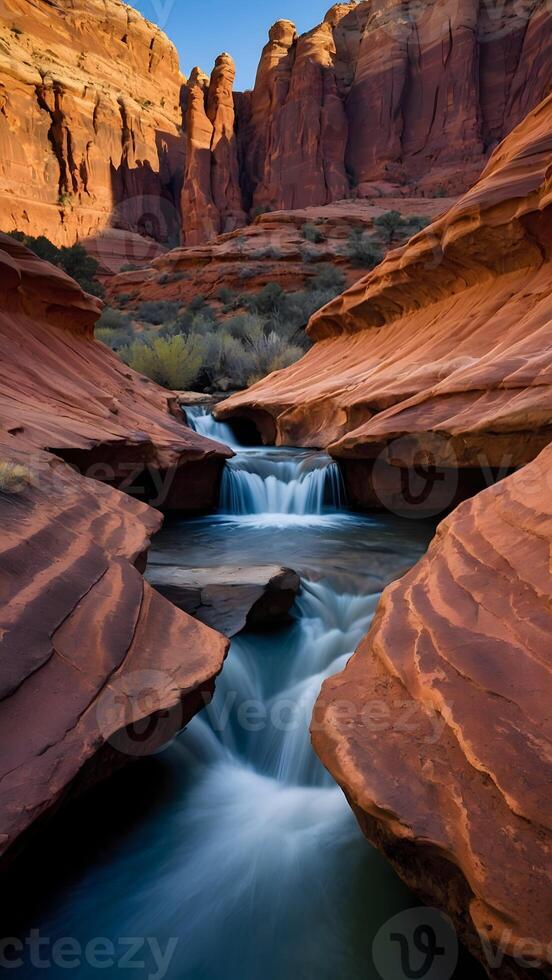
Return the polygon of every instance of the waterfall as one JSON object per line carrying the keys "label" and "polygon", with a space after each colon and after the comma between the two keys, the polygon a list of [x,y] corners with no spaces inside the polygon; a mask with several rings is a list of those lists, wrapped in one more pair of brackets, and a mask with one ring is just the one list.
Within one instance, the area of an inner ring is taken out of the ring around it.
{"label": "waterfall", "polygon": [[[389,917],[412,905],[412,898],[378,854],[366,845],[346,800],[312,750],[309,732],[313,706],[325,678],[343,669],[374,616],[380,589],[393,571],[418,558],[424,546],[386,517],[368,519],[345,511],[340,470],[327,454],[304,449],[237,447],[237,455],[227,463],[223,476],[220,514],[170,521],[152,545],[157,558],[181,568],[252,566],[274,564],[295,568],[303,583],[288,625],[263,634],[246,630],[234,637],[212,701],[163,752],[149,778],[147,767],[136,767],[141,796],[153,795],[156,805],[131,822],[116,846],[108,842],[38,922],[33,912],[32,927],[53,938],[76,937],[83,947],[95,936],[108,937],[117,950],[118,937],[152,937],[162,950],[174,946],[165,974],[156,970],[149,947],[140,952],[146,965],[138,976],[164,976],[166,980],[280,980],[284,977],[361,980],[375,976],[370,965],[372,937]],[[237,446],[230,427],[214,421],[202,406],[187,410],[191,426],[204,435]],[[86,962],[79,967],[79,980],[97,980],[97,968]],[[48,980],[66,980],[66,969],[53,967]],[[293,530],[281,533],[286,514]],[[163,781],[148,784],[155,772]]]}
{"label": "waterfall", "polygon": [[241,452],[227,462],[223,475],[220,502],[221,510],[226,514],[239,516],[254,515],[318,515],[343,507],[345,494],[338,466],[327,454],[305,450],[267,449],[261,453],[257,450]]}
{"label": "waterfall", "polygon": [[235,435],[230,425],[223,423],[217,421],[206,406],[202,405],[186,406],[183,408],[188,426],[199,434],[204,436],[224,443],[234,449],[240,448],[240,444]]}

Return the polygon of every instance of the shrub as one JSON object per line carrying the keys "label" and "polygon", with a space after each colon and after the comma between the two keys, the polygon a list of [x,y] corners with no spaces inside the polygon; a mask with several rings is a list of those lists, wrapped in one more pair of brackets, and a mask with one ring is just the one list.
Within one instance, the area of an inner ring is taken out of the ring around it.
{"label": "shrub", "polygon": [[192,299],[188,305],[188,309],[194,313],[202,311],[208,306],[206,297],[202,294],[198,294]]}
{"label": "shrub", "polygon": [[97,296],[103,296],[104,291],[100,283],[94,280],[100,265],[98,261],[87,253],[86,249],[80,244],[58,248],[44,236],[32,237],[20,232],[14,232],[10,235],[23,244],[39,257],[61,268],[70,276],[87,292]]}
{"label": "shrub", "polygon": [[374,219],[374,226],[382,239],[386,243],[389,248],[392,245],[399,233],[405,229],[407,223],[398,211],[391,210]]}
{"label": "shrub", "polygon": [[321,266],[316,276],[311,279],[307,284],[307,288],[320,291],[325,290],[332,291],[334,295],[338,295],[344,290],[346,283],[346,278],[344,272],[335,266],[330,264]]}
{"label": "shrub", "polygon": [[161,300],[148,300],[142,302],[138,305],[136,317],[141,321],[155,325],[159,325],[175,319],[180,307],[179,301]]}
{"label": "shrub", "polygon": [[126,263],[122,264],[119,271],[122,272],[126,272],[137,271],[142,267],[134,263]]}
{"label": "shrub", "polygon": [[305,240],[316,244],[320,244],[327,240],[325,236],[317,226],[311,223],[305,223],[302,228],[302,235]]}
{"label": "shrub", "polygon": [[4,460],[0,461],[0,492],[7,494],[20,494],[32,481],[32,475],[30,470],[24,465]]}
{"label": "shrub", "polygon": [[270,259],[277,260],[282,257],[282,251],[273,246],[268,246],[254,252],[252,257],[256,259]]}
{"label": "shrub", "polygon": [[230,288],[226,287],[221,287],[218,292],[217,295],[218,300],[225,305],[230,305],[236,301],[237,295],[236,291]]}
{"label": "shrub", "polygon": [[260,317],[252,314],[244,314],[228,319],[224,325],[227,332],[236,339],[242,340],[251,336],[258,332],[262,332],[264,328],[264,322]]}
{"label": "shrub", "polygon": [[247,266],[243,266],[238,270],[238,275],[241,280],[248,280],[255,277],[257,274],[256,270],[252,268]]}
{"label": "shrub", "polygon": [[364,232],[353,231],[350,235],[346,246],[345,253],[351,263],[356,266],[371,269],[380,263],[383,258],[383,252],[376,242]]}
{"label": "shrub", "polygon": [[202,367],[204,352],[204,348],[201,338],[195,335],[185,337],[179,335],[171,338],[158,337],[146,342],[135,341],[121,352],[122,359],[132,368],[164,386],[173,389],[186,389],[196,380]]}
{"label": "shrub", "polygon": [[412,216],[407,219],[408,229],[410,235],[413,235],[419,232],[431,224],[431,219],[425,216]]}
{"label": "shrub", "polygon": [[106,306],[103,310],[101,315],[96,325],[95,334],[96,339],[100,341],[113,350],[118,351],[131,343],[134,338],[134,332],[130,317],[119,310]]}
{"label": "shrub", "polygon": [[263,287],[258,294],[247,297],[244,301],[249,308],[255,312],[262,314],[269,314],[280,309],[285,301],[285,294],[283,289],[278,283],[270,282]]}
{"label": "shrub", "polygon": [[306,247],[300,248],[300,253],[303,263],[309,264],[320,260],[321,256],[316,250]]}
{"label": "shrub", "polygon": [[170,282],[170,278],[168,273],[164,273],[158,278],[158,283],[162,285],[168,284]]}

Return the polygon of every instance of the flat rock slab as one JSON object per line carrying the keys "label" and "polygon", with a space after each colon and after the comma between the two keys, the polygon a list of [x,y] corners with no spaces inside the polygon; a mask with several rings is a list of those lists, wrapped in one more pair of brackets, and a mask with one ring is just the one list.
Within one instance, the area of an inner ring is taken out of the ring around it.
{"label": "flat rock slab", "polygon": [[276,565],[244,567],[239,565],[214,568],[183,568],[175,566],[149,564],[146,578],[154,588],[177,606],[206,624],[230,637],[240,632],[246,625],[259,629],[273,628],[286,622],[291,608],[300,589],[300,578],[293,570]]}

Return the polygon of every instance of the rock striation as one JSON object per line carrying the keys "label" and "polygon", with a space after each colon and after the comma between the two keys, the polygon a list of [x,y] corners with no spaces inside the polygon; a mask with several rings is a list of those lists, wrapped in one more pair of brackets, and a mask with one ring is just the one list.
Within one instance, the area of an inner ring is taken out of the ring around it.
{"label": "rock striation", "polygon": [[[178,241],[180,218],[179,198],[184,164],[180,94],[183,81],[174,44],[156,27],[120,0],[57,0],[43,4],[30,0],[4,0],[0,20],[0,231],[20,230],[31,235],[43,234],[60,246],[98,236],[106,228],[128,230],[167,245]],[[111,239],[99,253],[103,265],[111,272]],[[126,262],[132,261],[139,248],[131,237],[126,244]]]}
{"label": "rock striation", "polygon": [[[278,283],[287,292],[302,290],[330,262],[344,273],[347,285],[353,285],[364,273],[347,254],[348,239],[353,231],[375,235],[374,220],[385,212],[396,210],[406,217],[421,216],[429,222],[452,203],[453,199],[428,199],[401,197],[364,200],[343,200],[331,205],[262,214],[246,227],[218,236],[207,243],[180,247],[153,259],[149,267],[123,272],[106,280],[107,298],[131,314],[138,302],[147,299],[172,299],[187,304],[197,296],[207,297],[211,303],[217,303],[221,289],[231,289],[238,295],[256,294],[269,283]],[[306,225],[313,226],[323,240],[313,245],[306,241],[303,230]]]}
{"label": "rock striation", "polygon": [[506,980],[552,975],[552,793],[550,712],[552,615],[550,565],[552,542],[552,448],[548,448],[524,469],[464,503],[441,524],[427,555],[403,578],[386,589],[370,631],[343,672],[325,681],[313,714],[312,732],[315,750],[344,791],[366,836],[386,854],[404,880],[430,905],[446,909],[463,940],[492,976]]}
{"label": "rock striation", "polygon": [[382,265],[312,317],[308,332],[316,343],[301,361],[217,406],[218,417],[244,416],[253,419],[268,442],[327,447],[342,463],[354,502],[399,507],[404,473],[419,464],[455,471],[487,468],[507,471],[533,460],[551,439],[550,326],[552,321],[551,228],[552,97],[547,97],[497,149],[479,181],[449,211],[402,248],[389,253]]}
{"label": "rock striation", "polygon": [[[431,0],[423,4],[410,0],[370,0],[333,5],[320,25],[299,37],[292,22],[283,19],[272,26],[261,58],[253,91],[234,95],[234,121],[230,107],[231,70],[224,71],[224,125],[228,141],[223,169],[226,190],[222,204],[213,189],[207,195],[209,207],[200,228],[201,212],[193,199],[204,194],[209,171],[220,166],[214,150],[209,150],[212,134],[205,121],[208,88],[204,78],[201,99],[194,81],[188,103],[187,132],[188,156],[197,156],[198,133],[202,133],[202,184],[189,160],[183,199],[183,244],[196,245],[231,227],[227,222],[239,220],[240,210],[252,216],[264,211],[292,210],[329,204],[347,197],[371,197],[375,192],[393,194],[406,186],[410,195],[459,195],[477,178],[493,148],[549,93],[552,80],[547,50],[551,11],[545,0],[483,4],[476,0]],[[238,155],[240,199],[233,173]],[[221,78],[218,66],[211,81]]]}
{"label": "rock striation", "polygon": [[57,268],[43,262],[11,238],[0,235],[0,527],[0,851],[0,860],[13,854],[25,832],[72,793],[84,788],[131,757],[155,750],[173,736],[209,698],[226,653],[227,640],[162,599],[142,578],[150,537],[162,524],[159,512],[108,485],[143,484],[143,491],[165,506],[203,508],[217,497],[217,475],[229,450],[192,432],[169,413],[170,395],[130,371],[92,336],[99,303]]}

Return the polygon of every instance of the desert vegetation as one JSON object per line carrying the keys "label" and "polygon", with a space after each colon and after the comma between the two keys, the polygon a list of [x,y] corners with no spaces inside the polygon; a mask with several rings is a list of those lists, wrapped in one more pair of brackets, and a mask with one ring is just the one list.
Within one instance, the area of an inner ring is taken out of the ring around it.
{"label": "desert vegetation", "polygon": [[0,460],[0,493],[7,494],[20,494],[31,482],[31,473],[27,466],[6,460]]}
{"label": "desert vegetation", "polygon": [[227,390],[243,388],[273,371],[289,366],[302,356],[310,344],[304,328],[313,313],[344,290],[346,282],[344,273],[333,265],[320,264],[315,275],[308,279],[304,289],[286,293],[278,283],[270,282],[255,293],[240,293],[222,286],[214,302],[209,302],[204,295],[196,295],[185,307],[175,300],[149,300],[140,302],[131,313],[106,306],[96,327],[96,337],[115,351],[128,365],[166,387],[181,389],[193,386],[201,390]]}
{"label": "desert vegetation", "polygon": [[46,236],[31,237],[26,235],[22,232],[17,231],[8,233],[28,248],[39,257],[59,267],[79,283],[86,292],[96,296],[103,296],[104,292],[103,288],[96,278],[99,267],[97,260],[90,256],[82,245],[76,244],[69,246],[56,247]]}

